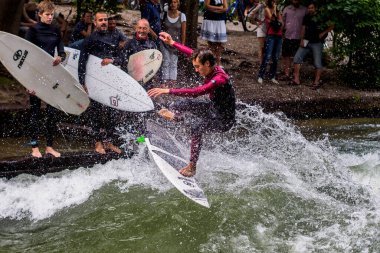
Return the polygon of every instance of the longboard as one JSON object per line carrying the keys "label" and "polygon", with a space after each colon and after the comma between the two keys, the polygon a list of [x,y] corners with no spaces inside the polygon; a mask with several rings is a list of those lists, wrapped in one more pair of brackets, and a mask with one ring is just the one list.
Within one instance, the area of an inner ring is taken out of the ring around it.
{"label": "longboard", "polygon": [[136,53],[130,56],[127,67],[128,71],[128,74],[132,76],[136,80],[140,82],[145,83],[152,79],[157,73],[161,66],[163,57],[161,52],[155,49],[148,49]]}
{"label": "longboard", "polygon": [[[144,89],[139,83],[126,73],[119,68],[111,64],[105,66],[101,66],[102,59],[92,55],[90,55],[86,67],[86,86],[88,90],[90,98],[100,103],[113,108],[124,111],[137,112],[143,112],[153,110],[154,108],[153,102]],[[78,79],[78,67],[80,51],[65,46],[65,51],[67,55],[65,62],[63,63],[66,68],[74,77]]]}
{"label": "longboard", "polygon": [[90,102],[87,94],[77,80],[60,64],[56,66],[52,65],[53,61],[53,57],[43,50],[32,43],[22,38],[6,32],[0,31],[0,60],[10,73],[27,89],[35,92],[35,95],[45,102],[54,107],[67,113],[78,115],[82,113],[89,106]]}
{"label": "longboard", "polygon": [[183,177],[178,171],[188,164],[181,151],[180,144],[176,141],[174,137],[167,132],[165,128],[151,120],[147,120],[147,137],[145,141],[150,154],[157,166],[167,179],[185,196],[195,202],[205,207],[209,208],[210,206],[206,197],[203,191],[198,184],[194,177]]}

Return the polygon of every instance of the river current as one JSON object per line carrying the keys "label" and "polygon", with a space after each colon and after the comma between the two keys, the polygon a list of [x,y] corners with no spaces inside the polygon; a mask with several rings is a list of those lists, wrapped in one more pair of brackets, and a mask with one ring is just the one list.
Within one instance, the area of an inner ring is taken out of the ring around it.
{"label": "river current", "polygon": [[148,157],[143,144],[139,146],[140,152],[132,158],[113,161],[90,168],[80,168],[38,177],[23,174],[10,180],[0,178],[0,252],[207,252],[380,252],[380,119],[357,121],[318,121],[296,122],[290,120],[281,114],[266,114],[259,107],[240,104],[235,127],[229,133],[207,135],[199,162],[196,178],[208,197],[211,207],[207,209],[187,199],[170,184]]}

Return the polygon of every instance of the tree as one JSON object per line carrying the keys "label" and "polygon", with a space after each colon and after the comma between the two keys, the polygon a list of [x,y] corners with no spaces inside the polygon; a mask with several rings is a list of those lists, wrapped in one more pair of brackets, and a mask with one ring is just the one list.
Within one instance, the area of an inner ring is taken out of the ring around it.
{"label": "tree", "polygon": [[23,4],[24,6],[24,0],[1,0],[0,3],[0,31],[5,31],[14,34],[18,34],[21,19]]}

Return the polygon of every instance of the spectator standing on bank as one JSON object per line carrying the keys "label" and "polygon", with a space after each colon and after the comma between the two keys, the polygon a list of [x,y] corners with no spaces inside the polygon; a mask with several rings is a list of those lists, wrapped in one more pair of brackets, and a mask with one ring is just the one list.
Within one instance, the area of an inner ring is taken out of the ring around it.
{"label": "spectator standing on bank", "polygon": [[150,33],[152,38],[156,43],[157,46],[159,46],[159,42],[158,35],[161,30],[161,8],[160,1],[158,0],[149,0],[142,6],[141,13],[141,19],[145,19],[149,22],[150,26]]}
{"label": "spectator standing on bank", "polygon": [[[294,58],[294,78],[293,83],[298,85],[300,82],[300,71],[301,65],[305,56],[311,51],[313,55],[314,66],[316,70],[315,71],[315,76],[314,81],[312,85],[312,89],[318,89],[321,85],[320,79],[323,67],[322,64],[322,54],[324,41],[328,34],[333,29],[334,25],[327,26],[317,18],[317,8],[315,3],[310,3],[307,8],[308,9],[308,13],[304,18],[302,26],[301,35],[300,47],[298,49]],[[321,27],[327,27],[324,29]]]}
{"label": "spectator standing on bank", "polygon": [[116,27],[116,21],[114,17],[109,17],[108,20],[108,32],[110,33],[112,44],[117,45],[118,49],[120,49],[120,50],[124,48],[128,40],[125,34]]}
{"label": "spectator standing on bank", "polygon": [[295,54],[300,44],[300,39],[303,19],[307,12],[307,8],[300,4],[300,0],[292,0],[290,5],[285,8],[282,15],[284,25],[283,30],[284,28],[284,36],[282,50],[282,55],[283,71],[284,75],[283,80],[290,81],[291,79],[291,63],[292,63],[291,59]]}
{"label": "spectator standing on bank", "polygon": [[227,0],[205,0],[205,7],[204,18],[201,29],[201,39],[208,41],[208,46],[215,56],[217,65],[221,66],[221,58],[222,52],[224,48],[222,43],[227,42],[226,23],[225,25],[226,16],[226,12],[228,8]]}
{"label": "spectator standing on bank", "polygon": [[94,30],[94,26],[92,20],[92,13],[88,11],[85,11],[82,15],[81,19],[75,26],[73,31],[71,35],[70,41],[68,46],[72,48],[78,49],[80,50],[84,39],[88,37]]}
{"label": "spectator standing on bank", "polygon": [[[64,46],[61,38],[61,34],[59,28],[52,24],[53,20],[55,7],[53,3],[47,0],[43,0],[38,5],[38,14],[40,21],[34,26],[30,27],[26,35],[26,40],[27,40],[44,50],[54,58],[52,65],[56,66],[65,60],[66,55],[64,51]],[[30,144],[32,147],[32,156],[38,158],[42,157],[39,147],[38,136],[41,125],[40,119],[41,117],[41,99],[35,96],[35,91],[28,91],[30,94],[30,111],[31,115],[30,122],[31,140]],[[59,111],[47,103],[45,111],[46,118],[45,129],[46,145],[45,154],[55,157],[61,157],[60,153],[53,149],[53,137],[56,130],[56,125],[58,117]],[[54,54],[57,49],[58,55],[54,57]]]}
{"label": "spectator standing on bank", "polygon": [[[168,11],[164,13],[162,21],[162,31],[166,32],[171,35],[174,41],[179,41],[184,45],[186,41],[186,15],[178,10],[179,9],[180,1],[178,0],[169,0],[168,5]],[[163,82],[170,86],[174,86],[176,84],[177,76],[178,54],[176,49],[171,46],[164,43],[160,43],[160,48],[163,55],[163,60],[161,68],[162,72],[162,78]]]}
{"label": "spectator standing on bank", "polygon": [[282,26],[283,26],[281,13],[277,9],[276,0],[268,0],[267,5],[265,9],[265,21],[267,29],[267,34],[265,44],[265,53],[261,64],[259,70],[258,79],[258,83],[261,84],[263,83],[263,79],[266,73],[266,69],[268,64],[271,59],[272,61],[270,66],[269,77],[270,81],[275,84],[279,84],[276,78],[277,67],[282,43]]}
{"label": "spectator standing on bank", "polygon": [[257,23],[256,35],[259,46],[258,55],[259,60],[260,58],[260,62],[262,62],[264,54],[264,50],[266,34],[267,28],[266,29],[265,18],[265,11],[266,5],[267,4],[256,1],[257,5],[256,6],[249,14],[249,18],[255,20],[253,21]]}

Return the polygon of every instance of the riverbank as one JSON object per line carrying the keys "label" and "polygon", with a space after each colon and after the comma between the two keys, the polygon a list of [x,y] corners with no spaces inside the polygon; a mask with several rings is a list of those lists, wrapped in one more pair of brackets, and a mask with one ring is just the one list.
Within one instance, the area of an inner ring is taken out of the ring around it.
{"label": "riverbank", "polygon": [[[280,81],[280,84],[273,84],[267,81],[262,84],[257,83],[257,75],[259,64],[257,53],[257,43],[254,33],[243,32],[241,24],[235,25],[227,22],[228,38],[222,60],[223,66],[233,79],[238,99],[249,104],[256,104],[262,106],[266,112],[282,112],[289,117],[298,119],[339,117],[343,118],[356,117],[380,117],[380,91],[366,91],[353,89],[341,84],[334,71],[326,68],[322,76],[323,86],[317,90],[312,90],[310,86],[312,82],[313,68],[310,63],[305,63],[301,70],[302,83],[298,86],[289,85],[287,81]],[[4,69],[0,69],[0,114],[20,112],[28,110],[28,97],[24,88],[7,73]],[[131,35],[133,24],[139,17],[139,11],[126,11],[121,14],[122,19],[119,28]],[[67,16],[69,12],[69,6],[59,6],[57,10]],[[197,47],[206,47],[206,42],[199,39]],[[183,80],[190,79],[184,75]],[[200,16],[199,22],[203,21]]]}

